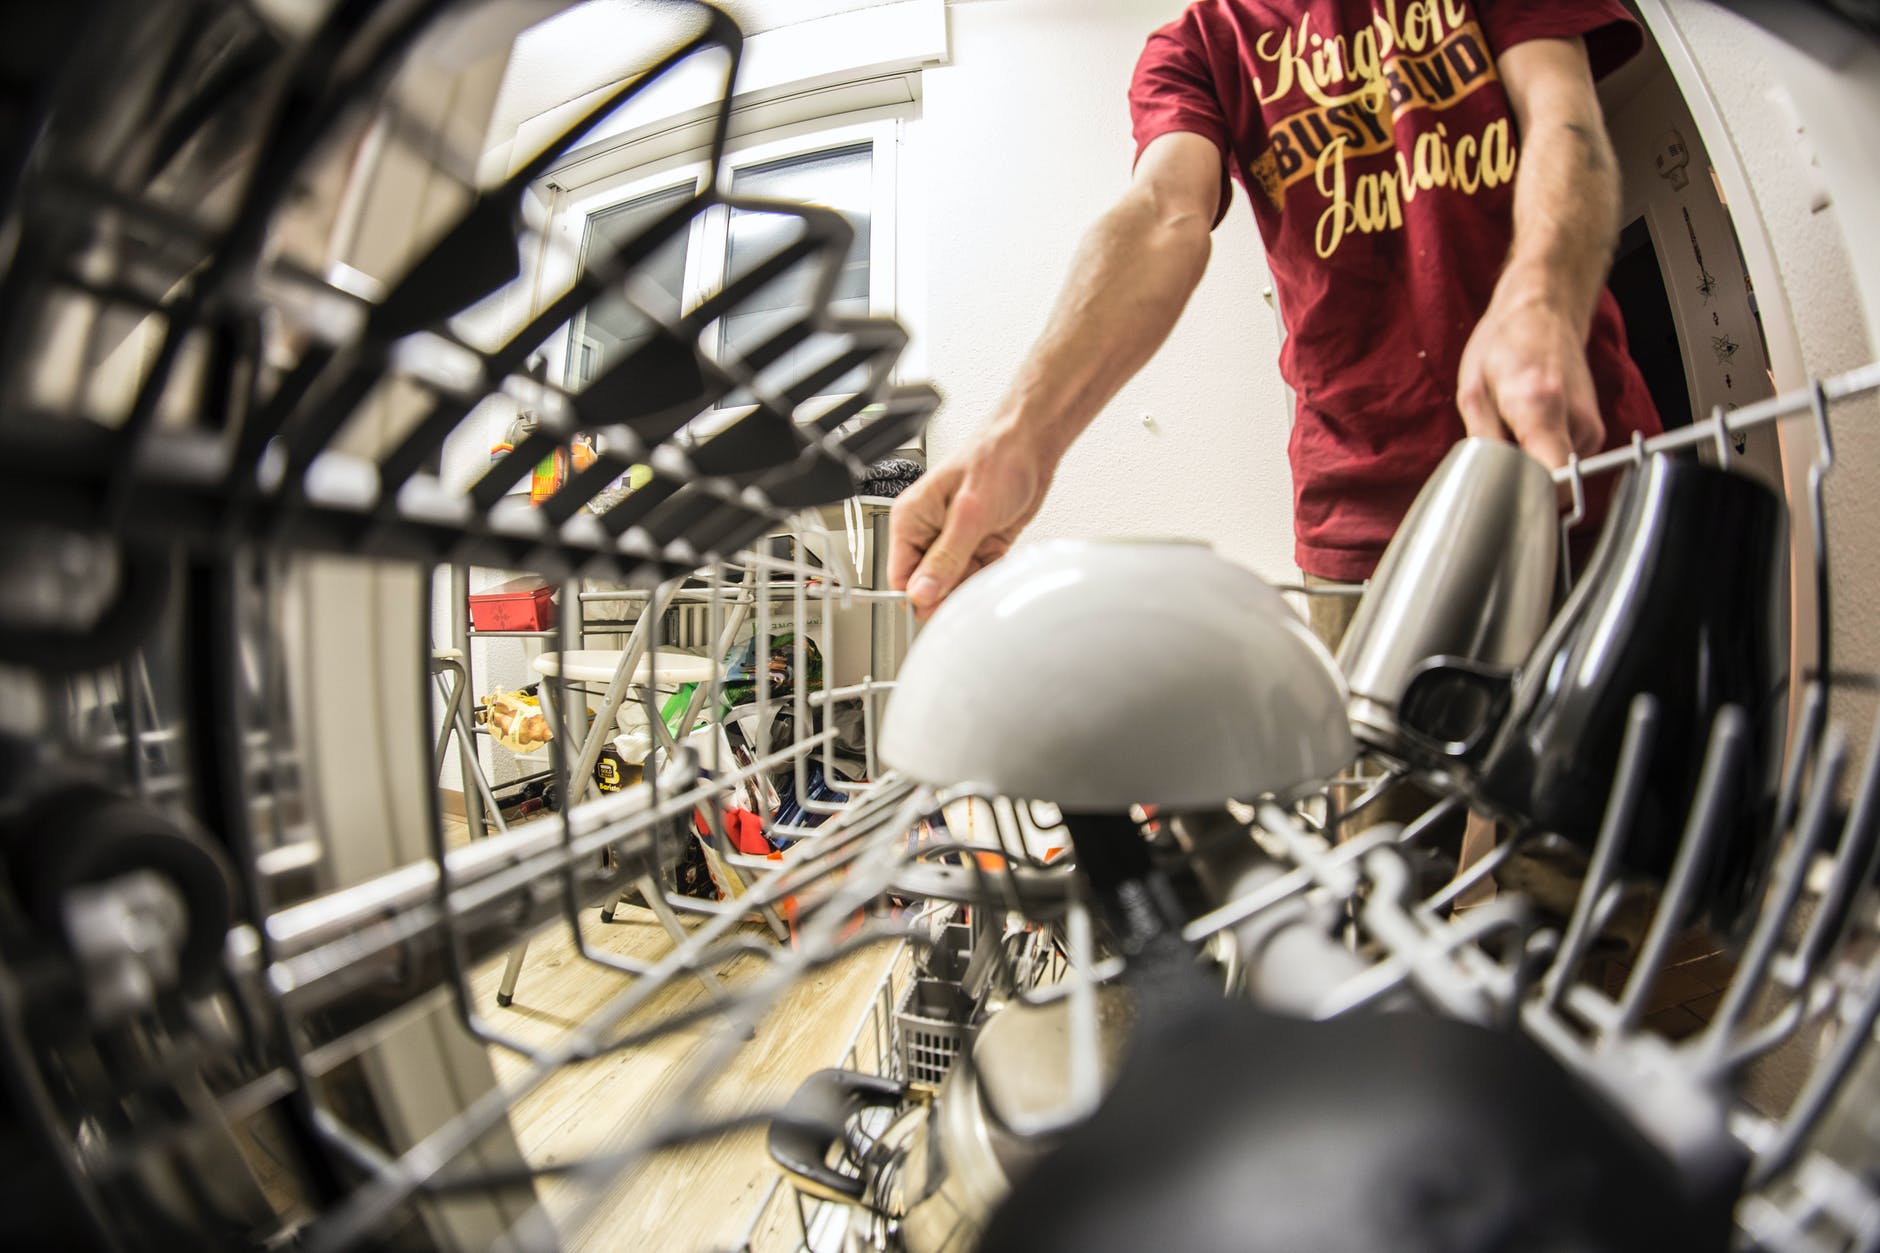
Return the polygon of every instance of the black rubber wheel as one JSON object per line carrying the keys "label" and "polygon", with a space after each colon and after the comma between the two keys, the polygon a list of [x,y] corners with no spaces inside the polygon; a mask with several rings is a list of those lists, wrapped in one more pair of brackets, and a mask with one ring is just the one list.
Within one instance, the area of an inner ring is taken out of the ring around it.
{"label": "black rubber wheel", "polygon": [[187,910],[187,934],[178,955],[183,989],[200,995],[217,984],[227,933],[233,922],[234,882],[221,851],[200,834],[183,827],[141,801],[84,783],[47,792],[4,835],[16,882],[24,887],[26,905],[47,936],[64,936],[59,910],[72,889],[138,870],[155,871],[178,890]]}

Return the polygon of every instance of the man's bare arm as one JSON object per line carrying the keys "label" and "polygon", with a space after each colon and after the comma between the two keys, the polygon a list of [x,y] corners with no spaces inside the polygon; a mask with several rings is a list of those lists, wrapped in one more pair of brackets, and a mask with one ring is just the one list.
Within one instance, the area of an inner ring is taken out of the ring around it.
{"label": "man's bare arm", "polygon": [[1144,150],[1127,193],[1092,225],[1076,251],[1067,280],[1042,335],[985,428],[971,447],[930,472],[894,504],[889,575],[892,587],[907,589],[917,612],[924,617],[964,578],[1006,553],[1041,505],[1058,462],[1080,433],[1165,341],[1205,271],[1221,186],[1221,154],[1209,139],[1179,132],[1161,136]]}
{"label": "man's bare arm", "polygon": [[1584,351],[1588,333],[1610,266],[1618,231],[1619,175],[1581,39],[1525,41],[1501,55],[1499,68],[1519,126],[1522,155],[1516,179],[1514,241],[1490,305],[1465,350],[1458,385],[1457,403],[1469,434],[1514,439],[1531,454],[1549,465],[1564,465],[1570,454],[1596,451],[1605,433]]}

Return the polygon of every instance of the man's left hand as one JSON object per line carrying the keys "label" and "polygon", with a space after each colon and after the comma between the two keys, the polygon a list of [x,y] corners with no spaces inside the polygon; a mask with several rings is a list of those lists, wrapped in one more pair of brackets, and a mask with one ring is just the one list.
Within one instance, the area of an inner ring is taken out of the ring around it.
{"label": "man's left hand", "polygon": [[1465,347],[1459,374],[1457,402],[1468,435],[1503,440],[1512,437],[1522,449],[1552,469],[1566,465],[1570,454],[1590,455],[1602,446],[1605,430],[1586,357],[1585,327],[1540,294],[1507,295],[1500,289]]}

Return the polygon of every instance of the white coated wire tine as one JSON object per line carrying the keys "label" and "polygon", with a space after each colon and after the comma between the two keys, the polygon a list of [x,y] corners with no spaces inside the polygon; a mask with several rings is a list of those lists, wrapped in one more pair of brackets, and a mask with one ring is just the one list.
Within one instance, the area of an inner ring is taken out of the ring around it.
{"label": "white coated wire tine", "polygon": [[[433,787],[424,791],[425,841],[435,869],[433,900],[444,927],[443,957],[457,1020],[472,1037],[514,1053],[532,1062],[541,1056],[537,1047],[490,1024],[479,1011],[470,981],[470,961],[465,939],[452,911],[453,882],[439,799]],[[431,598],[423,597],[421,610],[422,630],[421,639],[428,642],[433,636]],[[429,719],[420,719],[415,729],[429,747]],[[572,899],[572,865],[564,881],[568,900]],[[566,809],[558,818],[565,840],[568,834]],[[561,737],[551,733],[551,750],[561,747]],[[422,673],[429,674],[428,663]]]}
{"label": "white coated wire tine", "polygon": [[[1807,399],[1809,411],[1814,423],[1818,444],[1814,466],[1824,471],[1832,468],[1835,462],[1835,451],[1828,410],[1830,398],[1828,384],[1816,376],[1811,376],[1807,388]],[[1880,387],[1880,379],[1868,384],[1864,391]]]}
{"label": "white coated wire tine", "polygon": [[1068,977],[1073,981],[1070,1002],[1071,1021],[1069,1071],[1071,1098],[1075,1110],[1093,1110],[1101,1098],[1101,1082],[1095,988],[1090,976],[1094,946],[1089,914],[1080,897],[1073,897],[1067,923],[1072,961]]}
{"label": "white coated wire tine", "polygon": [[[736,626],[724,623],[722,565],[714,561],[708,571],[705,632],[711,650],[706,681],[696,684],[682,714],[682,725],[690,729],[705,709],[714,726],[719,726],[722,715],[722,668],[728,637]],[[704,837],[717,851],[726,868],[727,874],[736,880],[736,890],[742,891],[743,878],[728,860],[733,851],[725,820],[725,790],[714,786],[710,791],[705,809],[707,830]],[[715,780],[720,778],[727,765],[721,758],[721,747],[725,742],[723,734],[713,734],[707,740],[705,770]],[[694,838],[694,832],[681,828],[681,842]]]}
{"label": "white coated wire tine", "polygon": [[1732,451],[1726,419],[1726,411],[1722,403],[1713,406],[1709,421],[1718,458],[1718,466],[1726,468],[1731,464]]}
{"label": "white coated wire tine", "polygon": [[1816,669],[1825,684],[1833,676],[1832,652],[1832,588],[1829,577],[1828,523],[1824,496],[1825,480],[1835,463],[1834,445],[1828,410],[1829,397],[1826,385],[1818,378],[1811,378],[1808,390],[1808,403],[1815,427],[1817,446],[1808,478],[1813,563],[1816,589]]}
{"label": "white coated wire tine", "polygon": [[1403,987],[1408,980],[1410,969],[1408,961],[1400,955],[1393,954],[1330,990],[1323,1001],[1313,1008],[1311,1016],[1315,1021],[1327,1021],[1362,1010]]}
{"label": "white coated wire tine", "polygon": [[[877,687],[872,673],[864,676],[861,707],[863,724],[864,767],[867,777],[871,782],[879,777],[880,770],[875,740],[877,715],[876,709]],[[871,620],[874,611],[871,607]]]}
{"label": "white coated wire tine", "polygon": [[1799,803],[1809,761],[1824,727],[1827,705],[1825,685],[1819,681],[1810,681],[1804,688],[1802,707],[1795,736],[1785,762],[1775,810],[1772,838],[1777,838],[1793,824]]}
{"label": "white coated wire tine", "polygon": [[1407,845],[1416,843],[1439,823],[1451,816],[1466,805],[1466,798],[1459,794],[1452,794],[1438,802],[1404,826],[1395,837],[1395,842]]}
{"label": "white coated wire tine", "polygon": [[[1436,924],[1424,942],[1425,949],[1439,957],[1459,955],[1489,936],[1513,926],[1531,932],[1532,921],[1524,904],[1508,898],[1497,898],[1450,920]],[[1322,1021],[1352,1013],[1373,1004],[1409,981],[1413,966],[1411,959],[1400,952],[1392,955],[1334,988],[1313,1011],[1312,1018]],[[1379,860],[1398,855],[1393,851],[1378,854]],[[1513,997],[1502,1009],[1509,1012],[1515,1008]]]}
{"label": "white coated wire tine", "polygon": [[[1214,934],[1255,916],[1293,895],[1311,888],[1315,881],[1312,872],[1304,866],[1296,866],[1276,879],[1247,894],[1189,922],[1183,929],[1182,938],[1191,943],[1200,943]],[[1398,832],[1387,825],[1368,829],[1336,845],[1326,860],[1335,864],[1356,861],[1370,851],[1397,842]]]}
{"label": "white coated wire tine", "polygon": [[1710,868],[1713,850],[1723,828],[1720,823],[1728,789],[1748,741],[1748,719],[1740,706],[1726,705],[1715,719],[1691,808],[1667,882],[1620,999],[1615,1031],[1622,1034],[1633,1031],[1643,1016],[1646,1001],[1659,976],[1661,967],[1688,913],[1701,876]]}
{"label": "white coated wire tine", "polygon": [[1857,1248],[1857,1253],[1880,1253],[1880,1213],[1870,1212],[1866,1218],[1866,1226],[1859,1234],[1860,1243]]}
{"label": "white coated wire tine", "polygon": [[1584,477],[1581,468],[1581,459],[1577,452],[1569,453],[1566,470],[1571,502],[1570,512],[1563,525],[1569,529],[1578,525],[1586,517],[1586,499]]}
{"label": "white coated wire tine", "polygon": [[56,716],[51,719],[53,734],[62,752],[76,755],[85,741],[82,717],[83,702],[79,690],[80,675],[79,676],[45,677],[42,682],[47,702],[57,710]]}
{"label": "white coated wire tine", "polygon": [[1424,903],[1424,907],[1438,912],[1451,904],[1471,889],[1486,880],[1511,858],[1533,838],[1532,833],[1520,831],[1501,843],[1468,869],[1455,876]]}
{"label": "white coated wire tine", "polygon": [[[277,575],[274,562],[262,561],[261,565],[262,605],[256,620],[266,625],[261,645],[267,683],[262,692],[263,709],[270,720],[268,749],[271,777],[279,777],[281,747],[288,739],[285,727],[289,706],[281,690],[282,682],[278,633],[272,629],[273,618],[270,610],[273,582]],[[140,650],[136,656],[136,682],[153,731],[164,731],[165,713],[158,701],[151,677],[148,651]],[[159,767],[166,772],[174,769],[175,752],[164,747],[157,755]],[[270,815],[278,838],[283,821],[279,812]],[[174,711],[172,713],[170,730],[174,730]]]}
{"label": "white coated wire tine", "polygon": [[1840,1034],[1824,1058],[1818,1062],[1782,1124],[1776,1141],[1757,1155],[1747,1179],[1747,1188],[1760,1189],[1791,1165],[1839,1095],[1863,1050],[1873,1041],[1876,1021],[1880,1021],[1880,961],[1871,961],[1865,969],[1859,989],[1850,1002],[1844,1002]]}
{"label": "white coated wire tine", "polygon": [[1658,717],[1656,698],[1649,693],[1639,693],[1631,703],[1614,781],[1587,869],[1557,955],[1541,982],[1542,1002],[1550,1008],[1556,1007],[1567,984],[1577,976],[1578,970],[1597,933],[1594,921],[1596,905],[1614,876],[1621,847],[1629,835],[1643,790]]}
{"label": "white coated wire tine", "polygon": [[1402,767],[1390,766],[1385,773],[1374,781],[1347,807],[1340,812],[1341,821],[1348,820],[1370,807],[1393,787],[1405,778],[1407,771]]}
{"label": "white coated wire tine", "polygon": [[141,650],[119,664],[116,669],[125,735],[127,777],[131,780],[133,791],[140,796],[147,795],[147,770],[145,736],[145,722],[139,707],[138,693],[131,679],[133,664],[141,664],[143,654]]}
{"label": "white coated wire tine", "polygon": [[[773,573],[766,552],[765,560],[754,563],[752,580],[757,619],[753,640],[749,674],[756,705],[758,733],[762,740],[758,749],[775,748],[770,742],[774,721],[770,708],[769,657],[772,634],[771,616],[772,612]],[[762,834],[774,844],[775,816],[766,805],[766,812],[760,815]]]}
{"label": "white coated wire tine", "polygon": [[1819,982],[1802,995],[1785,1001],[1764,1021],[1730,1043],[1723,1060],[1706,1073],[1715,1079],[1726,1079],[1788,1042],[1805,1023],[1820,1019],[1838,997],[1838,992]]}
{"label": "white coated wire tine", "polygon": [[1730,1047],[1731,1038],[1749,1010],[1752,998],[1768,969],[1780,938],[1806,882],[1807,870],[1829,823],[1847,756],[1846,737],[1837,725],[1829,729],[1802,818],[1792,835],[1790,846],[1776,865],[1771,885],[1739,966],[1697,1048],[1700,1065],[1713,1074],[1720,1070]]}
{"label": "white coated wire tine", "polygon": [[[1858,396],[1880,389],[1880,360],[1824,380],[1817,379],[1806,389],[1792,391],[1740,408],[1727,416],[1728,428],[1740,433],[1788,417],[1813,411],[1818,430],[1826,430],[1826,408],[1830,401]],[[1629,447],[1600,453],[1586,459],[1580,468],[1583,475],[1607,473],[1629,464],[1642,465],[1647,454],[1668,453],[1698,445],[1712,436],[1707,422],[1668,431],[1648,440],[1640,432],[1634,432]],[[1826,451],[1825,466],[1831,466],[1833,457],[1831,440],[1821,445]],[[1556,482],[1564,481],[1565,466],[1553,471]]]}
{"label": "white coated wire tine", "polygon": [[[580,916],[582,901],[576,877],[578,863],[572,817],[576,802],[588,792],[603,740],[598,732],[585,737],[581,753],[571,771],[566,743],[576,725],[568,703],[570,697],[585,703],[585,691],[569,679],[564,665],[544,681],[544,694],[551,686],[557,694],[554,702],[543,701],[543,710],[555,720],[550,737],[551,770],[561,790],[562,804],[556,819],[564,855],[559,866],[561,917],[577,957],[596,967],[637,978],[646,976],[650,968],[643,962],[609,953],[590,944]],[[601,713],[611,719],[621,685],[631,680],[643,655],[649,667],[648,683],[639,686],[653,721],[659,723],[651,704],[657,685],[658,629],[674,583],[656,591],[647,601],[608,686]],[[638,852],[620,855],[624,872],[612,888],[616,902],[628,883],[633,865],[643,859]],[[647,780],[655,806],[658,802],[658,769]]]}
{"label": "white coated wire tine", "polygon": [[[809,571],[802,544],[793,544],[792,631],[792,732],[797,748],[801,749],[806,737],[812,734],[806,690],[807,644],[806,634],[807,612],[807,582]],[[807,754],[799,750],[793,759],[792,768],[796,805],[807,813],[808,791]]]}
{"label": "white coated wire tine", "polygon": [[1557,561],[1557,579],[1562,599],[1570,592],[1572,583],[1571,533],[1586,517],[1586,506],[1584,481],[1578,453],[1569,454],[1566,470],[1571,502],[1570,512],[1559,523],[1560,546]]}
{"label": "white coated wire tine", "polygon": [[[836,636],[834,630],[836,579],[826,567],[821,584],[821,622],[823,663],[818,686],[824,698],[821,707],[825,726],[832,731],[836,725],[836,710],[828,694],[833,686],[833,676],[838,669]],[[833,791],[836,777],[834,754],[834,736],[822,740],[824,786]],[[804,797],[806,812],[812,803]]]}
{"label": "white coated wire tine", "polygon": [[[1458,975],[1453,962],[1463,954],[1430,937],[1423,920],[1407,907],[1412,875],[1401,853],[1393,848],[1375,850],[1364,859],[1364,869],[1372,885],[1359,912],[1362,926],[1407,961],[1409,978],[1419,992],[1446,1013],[1470,1022],[1487,1022],[1496,1011],[1484,985]],[[1493,913],[1493,902],[1476,912]]]}
{"label": "white coated wire tine", "polygon": [[1853,921],[1855,906],[1864,888],[1872,883],[1876,865],[1880,858],[1880,774],[1880,715],[1867,743],[1867,747],[1855,795],[1846,820],[1829,883],[1815,907],[1807,931],[1798,950],[1793,984],[1807,983],[1844,939]]}
{"label": "white coated wire tine", "polygon": [[1299,826],[1294,818],[1273,802],[1267,801],[1257,807],[1261,827],[1281,842],[1289,856],[1316,882],[1338,895],[1347,897],[1356,891],[1361,878],[1355,866],[1349,859],[1339,859],[1330,855],[1333,850],[1321,837],[1309,834]]}

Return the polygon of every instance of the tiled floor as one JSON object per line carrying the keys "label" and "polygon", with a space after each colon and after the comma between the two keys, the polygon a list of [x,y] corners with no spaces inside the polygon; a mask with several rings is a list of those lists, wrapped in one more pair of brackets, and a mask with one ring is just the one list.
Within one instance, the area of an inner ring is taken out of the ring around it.
{"label": "tiled floor", "polygon": [[[1719,942],[1701,929],[1690,934],[1674,946],[1655,982],[1645,1008],[1644,1025],[1672,1040],[1680,1040],[1695,1033],[1709,1022],[1736,967]],[[1615,958],[1607,961],[1599,979],[1608,995],[1617,996],[1633,972],[1630,964]]]}

